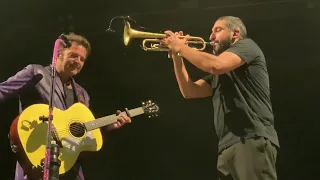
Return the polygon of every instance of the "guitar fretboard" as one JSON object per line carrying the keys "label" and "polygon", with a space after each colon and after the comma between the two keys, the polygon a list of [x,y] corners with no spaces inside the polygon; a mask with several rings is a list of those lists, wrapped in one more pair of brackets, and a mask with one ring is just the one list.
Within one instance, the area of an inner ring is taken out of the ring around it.
{"label": "guitar fretboard", "polygon": [[[87,131],[89,131],[102,127],[115,123],[117,121],[117,117],[116,114],[112,114],[101,118],[96,119],[96,120],[85,123],[84,122],[84,127],[85,125]],[[140,107],[138,108],[132,109],[128,111],[128,115],[124,110],[124,112],[120,112],[126,114],[128,116],[133,117],[139,115],[144,114],[144,111],[142,107]]]}

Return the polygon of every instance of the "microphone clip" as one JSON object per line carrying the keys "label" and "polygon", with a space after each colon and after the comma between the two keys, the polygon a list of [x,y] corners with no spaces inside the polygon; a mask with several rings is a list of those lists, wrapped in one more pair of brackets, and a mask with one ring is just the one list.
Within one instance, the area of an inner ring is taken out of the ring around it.
{"label": "microphone clip", "polygon": [[61,39],[64,43],[64,47],[67,48],[71,47],[71,43],[68,39],[66,35],[62,33],[59,37],[59,39]]}
{"label": "microphone clip", "polygon": [[114,30],[110,27],[105,31],[110,32],[115,32],[115,30]]}

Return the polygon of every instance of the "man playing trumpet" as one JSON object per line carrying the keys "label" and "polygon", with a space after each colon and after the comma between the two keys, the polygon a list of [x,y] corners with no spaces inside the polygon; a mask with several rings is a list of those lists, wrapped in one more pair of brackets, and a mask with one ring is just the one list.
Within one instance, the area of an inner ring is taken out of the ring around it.
{"label": "man playing trumpet", "polygon": [[[270,98],[269,77],[267,69],[266,62],[263,52],[253,40],[247,37],[246,28],[241,19],[231,16],[225,16],[218,19],[213,26],[210,38],[214,52],[211,54],[199,51],[192,48],[187,45],[187,38],[181,38],[183,32],[175,33],[169,30],[164,33],[168,36],[161,41],[170,49],[171,58],[173,59],[175,75],[181,92],[184,98],[200,98],[212,96],[215,129],[218,137],[218,158],[217,167],[219,179],[224,179],[231,176],[235,180],[277,180],[276,168],[277,148],[279,148],[279,143],[277,133],[274,127],[274,116]],[[191,79],[185,67],[183,59],[185,59],[201,70],[209,73],[209,75],[194,82]]]}

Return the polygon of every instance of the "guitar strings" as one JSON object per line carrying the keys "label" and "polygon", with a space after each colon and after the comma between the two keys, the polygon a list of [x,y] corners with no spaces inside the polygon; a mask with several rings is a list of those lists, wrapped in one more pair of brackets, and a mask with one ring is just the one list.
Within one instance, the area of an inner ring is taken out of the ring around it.
{"label": "guitar strings", "polygon": [[[79,125],[81,124],[73,126],[68,126],[68,128],[58,129],[56,129],[56,132],[59,134],[65,135],[66,134],[75,134],[79,133],[86,132],[86,129],[84,125],[83,124]],[[93,129],[97,129],[99,128],[95,128]]]}
{"label": "guitar strings", "polygon": [[[60,136],[69,135],[81,134],[85,134],[87,131],[84,125],[80,122],[79,121],[79,125],[70,126],[70,125],[66,128],[62,128],[56,129],[58,128],[53,127],[52,131],[57,133],[59,137]],[[99,127],[95,128],[93,129],[99,129]],[[113,118],[117,118],[115,117],[117,116],[113,117]]]}
{"label": "guitar strings", "polygon": [[84,133],[83,134],[87,132],[84,127],[76,126],[70,126],[72,127],[62,129],[52,130],[58,133],[58,135],[67,135],[71,134],[72,135],[76,134],[80,134]]}

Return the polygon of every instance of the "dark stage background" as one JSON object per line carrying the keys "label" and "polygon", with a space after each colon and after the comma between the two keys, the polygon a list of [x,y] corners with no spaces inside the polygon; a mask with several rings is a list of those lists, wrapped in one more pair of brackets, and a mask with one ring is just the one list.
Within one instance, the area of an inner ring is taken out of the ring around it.
{"label": "dark stage background", "polygon": [[[266,56],[270,75],[272,98],[277,130],[279,134],[281,146],[278,163],[279,180],[319,180],[319,149],[318,145],[319,135],[319,83],[318,79],[319,63],[319,16],[319,1],[290,1],[226,0],[218,2],[211,0],[168,0],[156,1],[152,0],[82,1],[71,0],[67,1],[14,0],[1,2],[1,26],[0,30],[1,60],[0,80],[3,81],[28,64],[37,63],[45,65],[51,63],[54,41],[63,32],[73,31],[86,36],[92,44],[93,50],[81,74],[75,79],[87,89],[91,97],[91,109],[97,117],[115,113],[116,109],[133,108],[141,105],[141,101],[152,99],[162,108],[159,118],[149,119],[144,116],[134,117],[132,123],[106,136],[103,149],[99,152],[91,153],[84,163],[85,173],[88,179],[127,180],[177,180],[215,179],[216,139],[212,126],[211,99],[186,100],[182,98],[175,79],[172,62],[164,52],[145,52],[140,48],[141,40],[134,40],[127,48],[123,44],[122,35],[123,23],[118,19],[113,22],[112,27],[117,33],[105,32],[112,17],[119,15],[130,15],[138,24],[132,23],[133,28],[138,29],[140,25],[150,32],[162,32],[168,29],[175,31],[181,30],[194,36],[199,36],[207,40],[214,22],[219,16],[232,15],[241,17],[247,26],[249,36],[259,44]],[[18,104],[14,99],[1,104],[1,179],[13,179],[15,163],[7,138],[8,132],[11,122],[17,114]],[[206,74],[187,63],[190,74],[194,80]]]}

